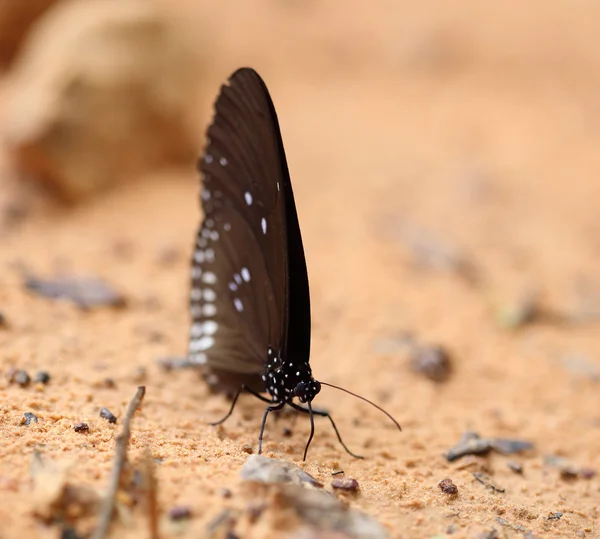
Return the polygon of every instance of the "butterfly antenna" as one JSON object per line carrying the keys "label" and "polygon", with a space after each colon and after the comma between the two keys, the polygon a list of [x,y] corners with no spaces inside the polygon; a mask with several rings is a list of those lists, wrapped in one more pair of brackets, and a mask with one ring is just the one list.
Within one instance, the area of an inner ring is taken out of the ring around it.
{"label": "butterfly antenna", "polygon": [[353,392],[338,386],[324,382],[320,381],[321,385],[323,385],[340,390],[368,403],[383,413],[395,424],[399,431],[403,431],[401,427],[397,420],[381,407],[369,400]]}
{"label": "butterfly antenna", "polygon": [[303,461],[305,461],[306,460],[307,452],[314,435],[314,419],[312,407],[310,401],[308,401],[307,404],[309,414],[310,424],[311,428],[310,433],[304,452]]}

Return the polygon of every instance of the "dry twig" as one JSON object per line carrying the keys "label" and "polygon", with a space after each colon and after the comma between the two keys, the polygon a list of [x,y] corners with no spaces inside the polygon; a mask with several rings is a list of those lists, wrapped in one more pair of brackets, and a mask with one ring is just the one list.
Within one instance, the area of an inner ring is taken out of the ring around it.
{"label": "dry twig", "polygon": [[92,539],[106,539],[116,503],[116,497],[119,487],[121,476],[125,463],[127,450],[131,434],[131,422],[133,415],[140,405],[145,394],[145,386],[140,386],[128,407],[123,423],[123,430],[116,440],[114,463],[107,492],[100,511],[99,521],[92,536]]}

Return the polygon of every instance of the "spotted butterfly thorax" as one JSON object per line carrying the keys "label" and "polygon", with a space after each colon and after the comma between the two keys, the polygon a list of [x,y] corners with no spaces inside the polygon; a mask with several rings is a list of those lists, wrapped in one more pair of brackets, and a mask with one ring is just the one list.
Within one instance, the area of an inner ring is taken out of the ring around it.
{"label": "spotted butterfly thorax", "polygon": [[[313,378],[309,363],[311,328],[309,285],[303,246],[293,193],[276,112],[265,83],[253,69],[243,68],[236,71],[222,88],[216,101],[213,121],[208,129],[205,150],[198,164],[202,179],[201,201],[204,218],[197,235],[192,263],[190,304],[192,321],[188,354],[191,362],[202,367],[205,379],[212,387],[236,393],[230,411],[219,423],[229,417],[241,392],[246,390],[269,404],[265,412],[259,438],[259,453],[267,415],[288,405],[311,416],[311,434],[305,449],[305,456],[314,431],[313,414],[328,417],[340,442],[349,453],[328,413],[311,407],[312,401],[322,386]],[[307,405],[307,409],[295,403],[295,398]]]}

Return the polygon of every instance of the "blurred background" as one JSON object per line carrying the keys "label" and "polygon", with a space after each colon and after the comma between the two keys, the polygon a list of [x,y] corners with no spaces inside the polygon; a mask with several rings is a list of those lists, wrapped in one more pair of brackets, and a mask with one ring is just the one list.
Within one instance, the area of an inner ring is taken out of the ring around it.
{"label": "blurred background", "polygon": [[[314,330],[311,362],[317,378],[341,385],[383,404],[405,426],[403,435],[381,438],[382,418],[353,400],[323,391],[318,399],[331,408],[350,445],[365,446],[405,476],[405,495],[424,496],[423,478],[447,472],[440,455],[466,430],[530,439],[536,446],[531,482],[560,481],[545,469],[543,454],[558,454],[593,469],[599,469],[600,293],[600,152],[600,5],[593,1],[449,2],[269,0],[234,2],[104,0],[0,2],[0,307],[6,328],[0,331],[0,368],[49,369],[63,383],[61,394],[38,406],[69,421],[93,410],[91,392],[121,407],[130,392],[112,393],[101,385],[106,377],[134,385],[140,376],[154,392],[157,417],[144,420],[144,435],[174,439],[173,429],[206,429],[193,421],[224,411],[225,401],[209,394],[190,372],[162,375],[157,358],[186,352],[189,257],[200,215],[195,167],[218,88],[238,66],[253,66],[266,81],[278,112],[303,235],[311,284]],[[24,290],[23,267],[29,276],[88,275],[105,281],[121,295],[126,308],[81,310],[70,302],[49,301]],[[221,442],[209,429],[203,430],[203,451],[231,442],[234,454],[242,439],[254,441],[258,414],[230,426],[241,439]],[[374,493],[365,505],[391,526],[416,525],[415,514],[398,516],[397,506],[381,508]],[[598,492],[598,483],[561,483],[561,494],[586,513],[586,495]],[[559,502],[557,491],[538,493],[533,499],[521,490],[519,500],[542,514]],[[314,449],[326,463],[341,451],[323,424]],[[22,390],[7,383],[3,397],[21,414]],[[469,509],[485,523],[493,510],[483,505]],[[300,435],[290,443],[298,455],[304,438]],[[582,516],[571,531],[590,527]],[[361,428],[352,429],[352,419],[362,414]],[[15,465],[9,454],[1,465]]]}

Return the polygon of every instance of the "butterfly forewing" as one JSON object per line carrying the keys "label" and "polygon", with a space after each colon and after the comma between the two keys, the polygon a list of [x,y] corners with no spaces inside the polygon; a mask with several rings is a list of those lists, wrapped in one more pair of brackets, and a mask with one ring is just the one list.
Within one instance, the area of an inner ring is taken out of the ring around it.
{"label": "butterfly forewing", "polygon": [[190,358],[206,365],[216,384],[234,387],[243,382],[252,385],[260,384],[260,374],[264,369],[268,348],[281,349],[284,345],[287,332],[288,280],[286,197],[289,180],[277,119],[267,90],[259,76],[252,69],[241,69],[236,72],[222,88],[216,103],[213,122],[208,131],[206,148],[199,165],[202,176],[202,203],[204,219],[197,236],[192,267]]}

